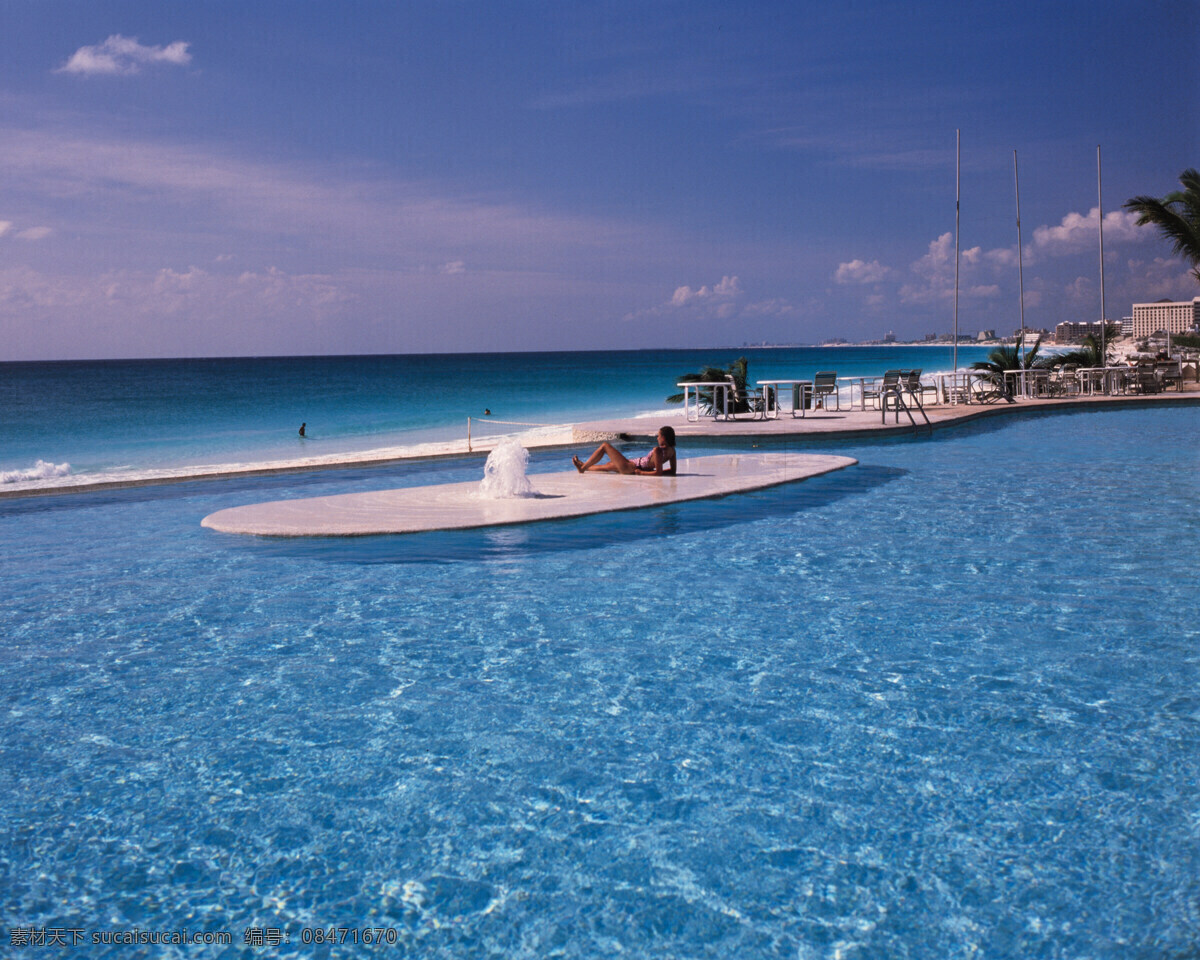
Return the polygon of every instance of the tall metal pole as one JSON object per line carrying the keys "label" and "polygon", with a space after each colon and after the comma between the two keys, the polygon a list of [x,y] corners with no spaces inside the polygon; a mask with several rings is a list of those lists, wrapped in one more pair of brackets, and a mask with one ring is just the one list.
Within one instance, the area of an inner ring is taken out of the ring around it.
{"label": "tall metal pole", "polygon": [[954,298],[953,347],[953,372],[957,375],[958,314],[959,274],[959,235],[960,213],[960,177],[961,155],[961,135],[960,130],[956,130],[956,215],[955,238],[955,275]]}
{"label": "tall metal pole", "polygon": [[1020,349],[1022,370],[1025,366],[1025,327],[1023,301],[1023,261],[1019,199],[1019,179],[1017,159],[1017,152],[1014,148],[1014,177],[1016,196],[1016,215],[1018,235],[1019,292],[1020,314]]}
{"label": "tall metal pole", "polygon": [[1100,272],[1101,291],[1101,350],[1100,361],[1102,366],[1107,366],[1106,333],[1107,322],[1106,317],[1104,266],[1103,214],[1102,199],[1101,154],[1101,145],[1097,145],[1097,154],[1098,200],[1099,226]]}

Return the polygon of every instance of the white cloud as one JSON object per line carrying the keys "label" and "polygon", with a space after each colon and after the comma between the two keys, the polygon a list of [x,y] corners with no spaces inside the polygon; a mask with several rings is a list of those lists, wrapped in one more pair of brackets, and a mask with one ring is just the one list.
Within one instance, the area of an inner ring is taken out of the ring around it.
{"label": "white cloud", "polygon": [[0,236],[5,235],[12,226],[12,221],[0,221]]}
{"label": "white cloud", "polygon": [[927,253],[912,265],[911,269],[920,276],[934,283],[941,284],[953,279],[954,257],[954,240],[952,232],[942,233],[936,240],[930,242]]}
{"label": "white cloud", "polygon": [[881,282],[891,273],[890,269],[882,265],[876,259],[868,263],[860,259],[856,259],[849,262],[840,263],[834,275],[835,282],[841,284],[872,284]]}
{"label": "white cloud", "polygon": [[90,75],[130,75],[138,73],[143,65],[166,64],[184,66],[191,61],[187,42],[177,41],[166,46],[143,46],[137,39],[114,34],[98,45],[80,47],[57,72]]}
{"label": "white cloud", "polygon": [[[1085,215],[1074,212],[1067,214],[1057,226],[1040,226],[1034,230],[1034,243],[1037,248],[1053,254],[1079,252],[1086,249],[1099,247],[1099,207],[1094,207]],[[1138,241],[1147,236],[1147,232],[1136,226],[1137,215],[1126,210],[1111,211],[1104,216],[1104,236],[1106,241]]]}
{"label": "white cloud", "polygon": [[465,261],[461,260],[456,260],[445,263],[439,268],[439,272],[445,275],[456,275],[466,273]]}
{"label": "white cloud", "polygon": [[161,269],[155,278],[153,286],[156,291],[163,292],[187,292],[194,289],[209,276],[203,269],[192,266],[187,273],[180,273],[168,268]]}
{"label": "white cloud", "polygon": [[19,232],[14,235],[16,238],[31,241],[43,240],[54,232],[51,228],[43,226],[39,226],[26,229]]}
{"label": "white cloud", "polygon": [[735,298],[743,293],[739,278],[735,276],[723,276],[722,280],[711,288],[706,285],[694,290],[689,286],[681,286],[676,289],[670,301],[670,306],[681,307],[712,300],[722,300],[726,301]]}
{"label": "white cloud", "polygon": [[[700,319],[728,319],[738,314],[745,292],[738,276],[724,275],[720,282],[710,286],[704,285],[697,289],[687,285],[677,287],[669,301],[659,306],[626,314],[624,320],[628,321],[646,317],[667,315],[672,313],[685,312],[690,316]],[[770,301],[763,301],[757,305],[765,313],[765,305]]]}
{"label": "white cloud", "polygon": [[998,296],[1000,292],[999,286],[995,284],[976,284],[968,287],[965,292],[966,296],[977,298],[989,298]]}
{"label": "white cloud", "polygon": [[1019,260],[1017,247],[1015,245],[1008,248],[998,248],[990,250],[985,254],[985,258],[989,263],[998,268],[1017,268]]}
{"label": "white cloud", "polygon": [[[952,298],[955,278],[955,249],[953,233],[947,231],[930,243],[927,253],[912,264],[911,269],[924,282],[904,284],[898,293],[901,301],[907,303],[928,303]],[[994,285],[970,285],[960,276],[960,295],[982,297],[994,296],[998,290]],[[984,256],[980,246],[960,251],[959,273],[979,264]]]}

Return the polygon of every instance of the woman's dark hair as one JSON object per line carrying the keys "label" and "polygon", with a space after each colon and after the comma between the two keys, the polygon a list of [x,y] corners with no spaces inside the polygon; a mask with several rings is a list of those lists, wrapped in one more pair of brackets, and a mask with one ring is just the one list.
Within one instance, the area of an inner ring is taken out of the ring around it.
{"label": "woman's dark hair", "polygon": [[674,447],[676,444],[675,430],[670,426],[662,426],[659,431],[663,436],[666,441],[668,446]]}

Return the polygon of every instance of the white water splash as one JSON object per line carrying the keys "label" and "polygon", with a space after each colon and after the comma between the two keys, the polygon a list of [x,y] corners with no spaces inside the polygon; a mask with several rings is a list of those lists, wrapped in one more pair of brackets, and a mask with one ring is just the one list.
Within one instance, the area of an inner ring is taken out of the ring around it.
{"label": "white water splash", "polygon": [[535,493],[526,475],[529,453],[515,438],[505,438],[498,443],[488,456],[484,469],[484,476],[477,494],[481,498],[498,499],[532,497]]}
{"label": "white water splash", "polygon": [[56,464],[39,459],[33,468],[24,470],[0,471],[0,483],[14,483],[70,475],[70,463]]}

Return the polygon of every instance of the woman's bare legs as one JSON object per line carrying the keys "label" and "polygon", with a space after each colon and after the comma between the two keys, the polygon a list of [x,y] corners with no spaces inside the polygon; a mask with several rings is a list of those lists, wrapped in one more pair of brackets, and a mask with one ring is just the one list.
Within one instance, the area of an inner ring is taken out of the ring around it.
{"label": "woman's bare legs", "polygon": [[[590,456],[586,462],[580,462],[577,457],[572,459],[580,473],[590,470],[609,472],[619,472],[623,474],[630,474],[635,472],[635,467],[623,454],[610,443],[606,441]],[[609,463],[598,463],[606,454],[609,459]]]}

